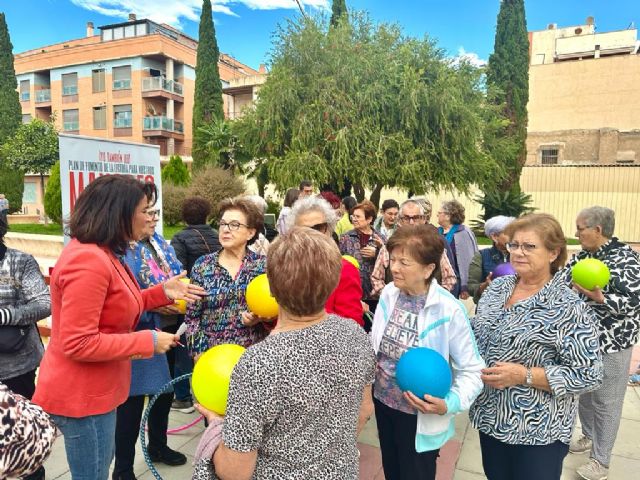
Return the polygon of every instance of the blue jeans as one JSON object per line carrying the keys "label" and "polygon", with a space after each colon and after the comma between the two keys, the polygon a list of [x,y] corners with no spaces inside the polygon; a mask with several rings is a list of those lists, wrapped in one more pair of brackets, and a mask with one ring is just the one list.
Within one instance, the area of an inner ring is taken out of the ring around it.
{"label": "blue jeans", "polygon": [[115,443],[116,409],[105,414],[77,418],[54,415],[50,415],[63,434],[67,459],[73,480],[108,480],[110,464],[114,457]]}

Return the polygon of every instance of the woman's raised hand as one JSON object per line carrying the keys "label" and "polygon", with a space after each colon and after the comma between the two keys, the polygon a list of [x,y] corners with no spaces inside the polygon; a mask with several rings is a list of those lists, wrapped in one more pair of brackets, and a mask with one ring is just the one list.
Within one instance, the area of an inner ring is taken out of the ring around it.
{"label": "woman's raised hand", "polygon": [[192,303],[200,299],[206,295],[206,291],[200,286],[188,283],[183,280],[186,279],[186,271],[182,271],[180,274],[172,277],[163,284],[165,294],[172,300],[183,300],[189,303]]}

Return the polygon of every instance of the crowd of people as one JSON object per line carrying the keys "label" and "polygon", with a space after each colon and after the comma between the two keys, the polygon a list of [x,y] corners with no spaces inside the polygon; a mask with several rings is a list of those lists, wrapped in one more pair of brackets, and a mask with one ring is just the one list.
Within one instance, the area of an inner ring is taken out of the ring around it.
{"label": "crowd of people", "polygon": [[[0,474],[30,479],[45,478],[42,463],[51,447],[53,424],[64,434],[65,449],[73,480],[106,480],[115,457],[112,480],[134,480],[134,456],[144,403],[172,379],[190,372],[202,353],[216,345],[230,343],[248,347],[232,373],[226,415],[222,417],[195,403],[187,380],[158,397],[148,417],[148,451],[151,461],[182,466],[188,457],[166,445],[169,410],[202,413],[208,423],[195,455],[193,479],[358,479],[357,436],[370,417],[375,416],[386,480],[434,480],[440,448],[455,434],[454,417],[468,410],[472,426],[479,431],[483,468],[488,479],[560,479],[566,454],[589,452],[589,458],[576,472],[587,480],[605,480],[620,420],[631,354],[640,330],[640,256],[614,236],[614,211],[594,206],[577,213],[576,228],[581,250],[569,260],[565,233],[556,219],[544,213],[486,219],[484,231],[492,246],[479,250],[474,232],[465,225],[465,207],[455,199],[443,202],[437,211],[437,227],[430,223],[433,207],[426,198],[386,199],[378,213],[375,204],[325,191],[316,194],[308,180],[286,191],[284,205],[272,230],[264,225],[266,202],[255,195],[223,200],[217,218],[210,218],[211,204],[199,197],[186,198],[183,207],[184,228],[169,243],[156,230],[159,215],[156,187],[114,174],[96,179],[80,194],[69,222],[70,241],[55,265],[48,288],[32,256],[3,246],[6,223],[0,215],[0,383],[0,395],[11,396],[4,404],[29,412],[29,438],[10,440],[14,446],[38,437],[37,455],[30,462],[17,451],[0,461]],[[395,371],[404,352],[421,346],[437,351],[451,368],[452,384],[446,396],[416,395],[399,387]],[[277,317],[263,318],[249,311],[245,294],[250,281],[264,273],[279,307]],[[570,268],[583,258],[597,258],[608,266],[612,278],[605,287],[588,290],[573,283]],[[52,313],[52,334],[45,351],[34,323]],[[461,299],[476,303],[475,315],[470,318]],[[513,273],[501,276],[493,272],[507,262]],[[583,434],[573,435],[578,415]],[[188,303],[183,312],[176,301]]]}

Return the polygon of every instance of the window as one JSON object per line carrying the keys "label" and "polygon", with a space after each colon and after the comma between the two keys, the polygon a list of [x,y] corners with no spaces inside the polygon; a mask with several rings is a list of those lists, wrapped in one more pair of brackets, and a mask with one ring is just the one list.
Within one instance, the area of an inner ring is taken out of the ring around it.
{"label": "window", "polygon": [[546,147],[541,149],[541,165],[553,165],[558,164],[558,159],[559,149],[556,147]]}
{"label": "window", "polygon": [[24,185],[23,196],[22,203],[25,204],[32,203],[30,204],[37,203],[37,199],[36,188],[37,187],[36,183],[30,182],[25,182]]}
{"label": "window", "polygon": [[135,35],[135,24],[131,25],[128,25],[124,27],[124,36],[128,38],[136,36]]}
{"label": "window", "polygon": [[32,119],[31,114],[22,114],[22,123],[25,124],[30,123],[31,119]]}
{"label": "window", "polygon": [[124,36],[124,31],[123,27],[117,27],[112,30],[113,32],[113,39],[115,40],[122,39]]}
{"label": "window", "polygon": [[96,69],[92,71],[92,89],[93,93],[104,92],[105,90],[105,69]]}
{"label": "window", "polygon": [[63,131],[79,131],[79,118],[78,109],[71,109],[69,110],[63,110]]}
{"label": "window", "polygon": [[77,73],[72,73],[68,74],[63,74],[62,77],[63,96],[76,95],[78,94],[77,81]]}
{"label": "window", "polygon": [[107,128],[106,123],[106,106],[93,107],[93,128],[96,130],[102,130]]}
{"label": "window", "polygon": [[114,128],[132,128],[132,107],[129,103],[128,105],[118,105],[114,106]]}
{"label": "window", "polygon": [[102,30],[102,40],[105,41],[113,40],[113,30],[111,29],[105,29],[107,30]]}
{"label": "window", "polygon": [[30,99],[30,81],[28,80],[23,80],[21,81],[20,82],[20,101],[29,101]]}
{"label": "window", "polygon": [[114,67],[112,71],[113,81],[113,90],[130,89],[131,87],[131,65],[126,65],[128,66]]}
{"label": "window", "polygon": [[136,36],[141,36],[146,35],[147,31],[147,24],[145,23],[141,23],[136,25]]}

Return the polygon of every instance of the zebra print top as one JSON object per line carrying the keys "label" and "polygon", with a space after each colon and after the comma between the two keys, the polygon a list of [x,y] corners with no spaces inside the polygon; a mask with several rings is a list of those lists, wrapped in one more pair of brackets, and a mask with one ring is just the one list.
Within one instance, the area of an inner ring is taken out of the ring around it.
{"label": "zebra print top", "polygon": [[470,409],[470,418],[474,427],[504,443],[528,445],[547,445],[559,440],[569,444],[577,409],[578,395],[599,386],[602,378],[602,364],[599,351],[598,332],[592,313],[573,291],[568,288],[561,275],[556,275],[538,293],[509,307],[504,308],[513,291],[517,280],[517,276],[506,276],[492,282],[481,298],[472,324],[480,353],[489,367],[497,361],[518,363],[530,367],[543,367],[552,393],[524,385],[518,385],[500,390],[485,386]]}

